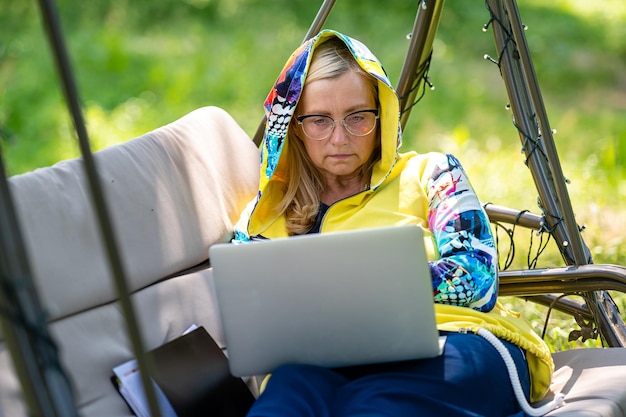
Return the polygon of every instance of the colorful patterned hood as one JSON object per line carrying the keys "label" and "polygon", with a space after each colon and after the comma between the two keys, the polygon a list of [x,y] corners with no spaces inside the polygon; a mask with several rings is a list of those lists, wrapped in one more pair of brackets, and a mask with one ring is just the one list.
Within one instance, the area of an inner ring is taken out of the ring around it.
{"label": "colorful patterned hood", "polygon": [[318,45],[328,38],[337,37],[345,43],[363,69],[378,79],[378,90],[380,105],[381,159],[373,170],[370,188],[375,191],[390,175],[395,163],[400,142],[399,125],[399,105],[397,96],[381,64],[365,45],[358,41],[332,30],[324,30],[314,37],[302,44],[289,58],[264,103],[267,119],[261,149],[261,166],[259,192],[251,214],[249,229],[252,234],[261,231],[274,220],[271,209],[282,195],[282,185],[286,176],[286,162],[281,158],[281,154],[287,143],[287,131],[300,97],[313,52]]}

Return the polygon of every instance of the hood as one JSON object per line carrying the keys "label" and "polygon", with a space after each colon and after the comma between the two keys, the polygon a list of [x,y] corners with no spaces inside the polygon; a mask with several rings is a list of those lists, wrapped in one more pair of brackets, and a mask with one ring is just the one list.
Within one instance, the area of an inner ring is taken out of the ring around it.
{"label": "hood", "polygon": [[249,227],[251,234],[262,231],[264,227],[274,221],[271,208],[281,197],[286,170],[284,159],[281,154],[287,141],[287,133],[290,122],[301,95],[313,52],[318,45],[327,39],[334,37],[338,38],[346,44],[361,67],[378,80],[378,92],[380,105],[381,159],[376,165],[372,173],[370,189],[374,190],[381,185],[390,174],[394,166],[401,141],[399,125],[399,104],[397,96],[381,64],[365,45],[358,41],[333,30],[325,30],[301,45],[289,58],[264,103],[267,120],[261,145],[261,166],[259,192],[252,208]]}

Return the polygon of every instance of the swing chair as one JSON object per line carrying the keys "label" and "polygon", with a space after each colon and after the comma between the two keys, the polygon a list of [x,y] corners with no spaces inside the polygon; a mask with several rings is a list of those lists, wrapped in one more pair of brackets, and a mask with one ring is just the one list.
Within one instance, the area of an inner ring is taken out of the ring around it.
{"label": "swing chair", "polygon": [[[74,81],[52,0],[39,1],[83,157],[6,179],[0,157],[0,233],[1,255],[0,416],[132,416],[109,380],[112,367],[136,356],[152,416],[162,415],[150,380],[154,367],[145,352],[179,336],[191,322],[202,325],[222,347],[223,337],[215,304],[210,263],[206,258],[208,246],[228,240],[241,210],[257,191],[260,128],[252,140],[225,111],[212,107],[201,108],[172,123],[120,145],[91,153]],[[511,233],[524,228],[554,239],[564,263],[561,267],[515,270],[500,266],[500,295],[521,297],[572,316],[571,338],[599,338],[604,348],[583,348],[553,353],[556,369],[547,402],[555,393],[565,394],[565,404],[545,415],[552,416],[626,416],[626,326],[608,291],[626,292],[626,267],[594,264],[575,218],[515,0],[486,0],[489,21],[484,28],[493,30],[497,57],[492,59],[502,75],[514,121],[512,132],[518,134],[538,195],[540,213],[489,204],[484,205],[494,226]],[[423,89],[429,84],[428,71],[444,0],[419,0],[408,52],[397,88],[401,101],[401,123],[404,128]],[[325,0],[304,39],[320,31],[335,2]],[[256,377],[245,381],[254,394],[259,393]],[[229,163],[229,155],[238,154],[238,163]]]}

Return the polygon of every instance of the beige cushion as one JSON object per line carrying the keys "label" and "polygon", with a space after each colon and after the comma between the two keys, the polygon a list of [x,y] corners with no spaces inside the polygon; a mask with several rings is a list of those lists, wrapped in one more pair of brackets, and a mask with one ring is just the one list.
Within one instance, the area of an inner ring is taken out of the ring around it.
{"label": "beige cushion", "polygon": [[[212,273],[210,269],[161,281],[166,277],[197,264],[208,257],[208,249],[211,244],[227,240],[240,213],[257,192],[259,151],[246,134],[225,111],[213,107],[207,107],[195,111],[177,121],[126,143],[95,153],[95,160],[112,217],[130,288],[134,291],[133,300],[146,348],[151,349],[178,336],[192,323],[204,326],[221,345],[223,340],[212,287]],[[132,415],[109,381],[113,367],[133,357],[91,204],[90,194],[80,160],[72,160],[9,179],[37,288],[49,315],[49,328],[58,346],[63,365],[72,382],[81,417],[111,417]],[[0,416],[13,417],[26,416],[19,383],[15,375],[6,346],[0,336]]]}
{"label": "beige cushion", "polygon": [[[132,417],[131,413],[111,383],[112,368],[134,357],[126,332],[125,325],[118,303],[111,303],[63,319],[50,324],[50,330],[59,347],[61,360],[73,384],[77,407],[83,417]],[[182,334],[188,325],[193,323],[204,326],[222,347],[223,337],[213,294],[212,272],[210,269],[168,280],[135,293],[132,299],[136,308],[146,347],[151,349]],[[0,357],[0,414],[9,417],[22,417],[27,415],[21,400],[20,385],[12,372],[7,372],[11,367],[7,352],[2,350]]]}
{"label": "beige cushion", "polygon": [[[207,107],[195,111],[177,121],[138,138],[95,154],[95,161],[112,217],[130,288],[136,290],[180,270],[194,265],[206,259],[209,244],[227,239],[242,208],[254,195],[258,187],[259,152],[246,134],[226,112],[214,107]],[[52,167],[11,178],[11,185],[37,286],[53,319],[113,301],[116,297],[81,161],[77,159],[60,163]]]}
{"label": "beige cushion", "polygon": [[605,349],[579,349],[553,353],[556,368],[551,389],[552,393],[560,392],[565,394],[565,405],[547,414],[547,416],[572,417],[626,417],[626,348],[609,348]]}

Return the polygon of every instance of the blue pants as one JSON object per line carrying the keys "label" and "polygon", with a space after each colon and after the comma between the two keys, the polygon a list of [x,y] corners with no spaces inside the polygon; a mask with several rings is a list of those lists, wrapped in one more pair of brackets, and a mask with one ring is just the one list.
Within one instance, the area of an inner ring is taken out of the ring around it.
{"label": "blue pants", "polygon": [[[466,416],[520,417],[525,415],[520,409],[512,388],[505,364],[496,349],[482,337],[472,334],[447,333],[447,340],[443,355],[436,358],[334,369],[305,365],[286,365],[274,371],[265,390],[251,408],[248,417],[262,417],[285,416],[295,417],[366,416],[421,416],[443,416],[447,417]],[[529,398],[530,384],[527,364],[522,349],[503,341],[514,359],[525,395]]]}

